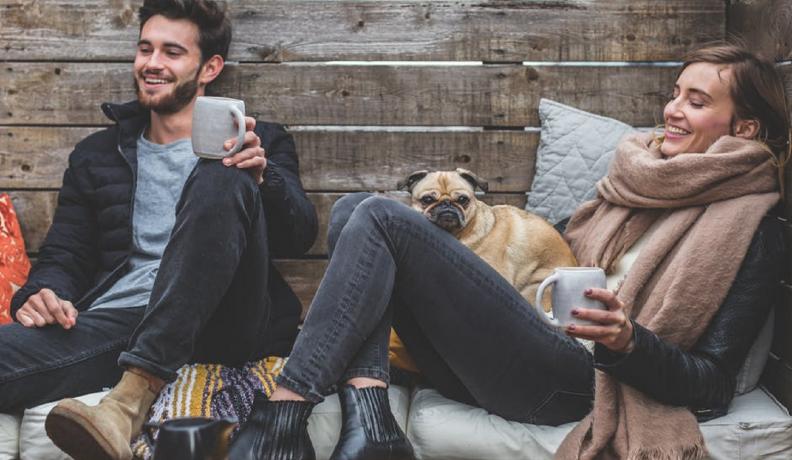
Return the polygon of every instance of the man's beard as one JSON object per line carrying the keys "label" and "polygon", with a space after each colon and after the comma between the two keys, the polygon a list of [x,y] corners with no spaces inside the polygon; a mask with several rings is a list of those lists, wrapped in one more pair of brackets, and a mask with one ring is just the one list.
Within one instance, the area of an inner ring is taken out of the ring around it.
{"label": "man's beard", "polygon": [[195,77],[177,85],[172,92],[161,96],[155,101],[150,97],[142,92],[138,83],[138,79],[134,78],[134,87],[140,104],[145,108],[153,111],[159,114],[170,114],[177,113],[191,102],[197,93],[199,87],[198,80],[198,74],[197,71]]}

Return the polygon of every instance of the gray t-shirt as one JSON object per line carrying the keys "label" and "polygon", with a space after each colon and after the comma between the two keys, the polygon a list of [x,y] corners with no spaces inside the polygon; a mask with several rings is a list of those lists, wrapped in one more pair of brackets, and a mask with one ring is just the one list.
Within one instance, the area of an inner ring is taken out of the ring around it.
{"label": "gray t-shirt", "polygon": [[185,182],[197,162],[197,158],[193,153],[190,139],[184,139],[163,145],[152,143],[141,136],[137,143],[138,175],[133,207],[133,227],[132,252],[128,263],[129,271],[106,292],[94,301],[89,309],[138,307],[147,306],[163,252],[169,240],[175,221],[175,208],[180,196]]}

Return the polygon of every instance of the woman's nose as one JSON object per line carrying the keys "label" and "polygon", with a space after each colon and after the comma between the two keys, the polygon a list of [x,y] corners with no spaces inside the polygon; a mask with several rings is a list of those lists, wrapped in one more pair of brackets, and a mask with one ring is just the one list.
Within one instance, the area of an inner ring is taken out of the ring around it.
{"label": "woman's nose", "polygon": [[664,117],[667,118],[678,116],[682,116],[679,109],[680,108],[679,101],[679,97],[676,97],[670,100],[669,100],[664,109]]}

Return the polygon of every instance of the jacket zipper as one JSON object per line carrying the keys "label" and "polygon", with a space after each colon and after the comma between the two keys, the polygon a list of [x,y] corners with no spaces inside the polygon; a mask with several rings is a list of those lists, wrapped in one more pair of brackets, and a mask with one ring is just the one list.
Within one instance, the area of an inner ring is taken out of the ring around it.
{"label": "jacket zipper", "polygon": [[[132,177],[132,188],[129,205],[130,211],[128,226],[131,246],[134,235],[133,230],[134,201],[136,192],[137,178],[135,172],[131,164],[124,155],[122,150],[121,143],[122,130],[120,121],[117,121],[118,129],[117,152],[128,166]],[[96,292],[102,290],[106,291],[108,287],[105,287],[108,281],[114,277],[128,262],[131,258],[130,249],[128,249],[127,254],[123,261],[116,266],[113,270],[91,289],[79,300],[78,305],[81,306],[88,299],[94,296],[91,302],[92,304],[99,296],[95,296]]]}

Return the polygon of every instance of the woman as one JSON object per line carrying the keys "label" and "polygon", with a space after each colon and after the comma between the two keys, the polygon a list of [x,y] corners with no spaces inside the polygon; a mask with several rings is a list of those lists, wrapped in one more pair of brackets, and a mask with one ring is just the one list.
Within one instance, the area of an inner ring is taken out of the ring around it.
{"label": "woman", "polygon": [[[577,309],[577,316],[598,324],[557,330],[547,326],[514,288],[464,246],[408,207],[385,198],[352,195],[334,206],[329,233],[332,258],[293,351],[270,400],[256,400],[253,413],[233,445],[231,458],[312,458],[313,452],[304,427],[309,412],[330,386],[340,382],[344,427],[332,459],[412,458],[412,449],[391,415],[386,394],[388,332],[392,324],[428,382],[446,396],[481,407],[510,420],[555,425],[586,417],[565,440],[558,455],[567,459],[604,453],[623,458],[699,458],[706,450],[693,413],[716,413],[727,407],[734,393],[735,377],[770,308],[783,261],[781,230],[775,219],[764,217],[779,201],[779,176],[788,150],[789,124],[782,83],[773,66],[736,46],[714,46],[688,55],[664,111],[665,131],[660,139],[640,135],[625,140],[617,151],[607,177],[598,183],[598,199],[583,204],[572,218],[565,235],[581,264],[602,266],[621,285],[617,292],[591,288],[586,294],[605,303],[607,311]],[[593,355],[575,339],[594,340]],[[626,437],[626,419],[641,421],[630,425],[630,437]],[[639,256],[626,267],[627,253]]]}

